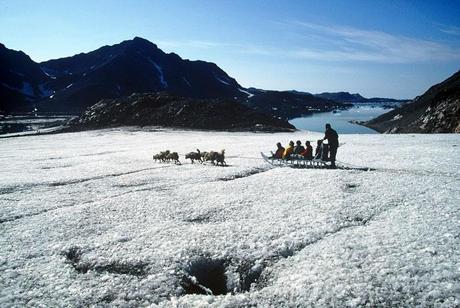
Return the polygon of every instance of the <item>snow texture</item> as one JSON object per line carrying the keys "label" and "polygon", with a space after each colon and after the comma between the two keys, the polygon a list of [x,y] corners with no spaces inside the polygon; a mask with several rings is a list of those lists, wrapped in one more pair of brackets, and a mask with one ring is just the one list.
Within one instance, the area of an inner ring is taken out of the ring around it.
{"label": "snow texture", "polygon": [[[268,134],[184,131],[152,128],[148,130],[124,128],[86,132],[0,139],[0,306],[122,306],[201,307],[388,306],[423,306],[458,307],[460,303],[460,135],[342,135],[337,159],[353,164],[376,168],[372,171],[274,168],[263,162],[258,152],[273,150],[277,141],[318,140],[323,134],[307,132]],[[185,163],[183,154],[197,148],[204,151],[225,149],[228,167]],[[183,165],[152,162],[152,154],[166,149],[179,151]]]}

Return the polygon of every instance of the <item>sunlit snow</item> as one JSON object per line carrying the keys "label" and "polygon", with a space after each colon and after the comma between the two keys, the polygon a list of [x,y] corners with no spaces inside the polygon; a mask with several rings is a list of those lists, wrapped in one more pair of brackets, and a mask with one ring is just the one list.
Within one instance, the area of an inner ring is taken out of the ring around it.
{"label": "sunlit snow", "polygon": [[[273,168],[261,159],[259,152],[273,150],[277,141],[316,140],[323,134],[307,132],[268,134],[182,131],[165,129],[140,130],[128,128],[62,134],[0,139],[0,306],[90,306],[107,305],[144,306],[155,304],[168,307],[211,306],[282,306],[439,306],[452,307],[460,305],[460,135],[341,135],[338,159],[355,165],[373,167],[373,171]],[[183,154],[198,149],[204,151],[225,149],[228,168],[185,162]],[[182,165],[152,162],[152,154],[167,149],[181,153]]]}
{"label": "sunlit snow", "polygon": [[221,83],[226,85],[230,85],[230,83],[216,76],[214,77]]}

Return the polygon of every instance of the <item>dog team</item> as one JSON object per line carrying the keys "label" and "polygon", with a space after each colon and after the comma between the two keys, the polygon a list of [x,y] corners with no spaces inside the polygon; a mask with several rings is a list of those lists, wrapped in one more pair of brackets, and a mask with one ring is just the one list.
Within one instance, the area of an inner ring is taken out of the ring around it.
{"label": "dog team", "polygon": [[[225,158],[225,150],[221,150],[221,152],[212,151],[208,152],[201,152],[198,148],[197,151],[188,153],[185,155],[185,159],[190,159],[192,164],[196,161],[200,162],[198,163],[210,162],[214,165],[219,165],[223,166],[227,165]],[[166,150],[152,156],[154,161],[165,162],[172,162],[176,164],[181,164],[179,160],[179,154],[176,152],[171,152],[168,150]]]}

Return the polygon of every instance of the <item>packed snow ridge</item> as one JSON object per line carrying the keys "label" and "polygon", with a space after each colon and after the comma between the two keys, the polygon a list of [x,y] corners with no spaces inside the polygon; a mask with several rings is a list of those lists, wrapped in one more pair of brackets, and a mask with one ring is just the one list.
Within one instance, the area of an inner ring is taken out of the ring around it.
{"label": "packed snow ridge", "polygon": [[[108,130],[0,139],[0,231],[0,306],[124,306],[199,307],[374,306],[434,306],[455,307],[460,305],[460,139],[458,135],[342,135],[337,160],[357,165],[371,167],[374,171],[275,168],[262,161],[259,153],[274,149],[276,142],[318,140],[322,134],[302,131],[278,134],[202,132],[152,128],[144,130],[122,128]],[[228,167],[186,162],[183,154],[198,149],[204,151],[225,149]],[[167,149],[180,152],[182,165],[153,162],[152,154]]]}

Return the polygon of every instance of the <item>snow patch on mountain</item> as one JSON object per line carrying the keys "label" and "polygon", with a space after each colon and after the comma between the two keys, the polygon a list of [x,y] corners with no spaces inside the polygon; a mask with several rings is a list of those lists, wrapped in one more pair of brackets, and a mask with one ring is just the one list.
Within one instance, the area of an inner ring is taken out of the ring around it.
{"label": "snow patch on mountain", "polygon": [[168,84],[164,77],[163,70],[161,66],[160,66],[154,61],[150,58],[149,57],[149,62],[152,63],[158,73],[159,80],[163,87],[163,88],[167,88],[168,86]]}
{"label": "snow patch on mountain", "polygon": [[39,96],[44,97],[48,97],[55,93],[53,90],[48,88],[46,84],[41,84],[40,83],[39,88],[41,95]]}
{"label": "snow patch on mountain", "polygon": [[230,86],[230,83],[216,76],[216,78],[215,76],[216,80],[218,80],[220,83]]}
{"label": "snow patch on mountain", "polygon": [[192,87],[189,81],[187,81],[189,80],[184,77],[182,77],[183,81],[186,83],[188,87],[192,88]]}
{"label": "snow patch on mountain", "polygon": [[239,88],[238,90],[243,93],[247,94],[248,95],[248,99],[254,96],[255,95],[243,89]]}
{"label": "snow patch on mountain", "polygon": [[49,69],[44,67],[40,67],[42,71],[44,74],[52,79],[56,79],[56,76],[54,76],[54,70]]}

